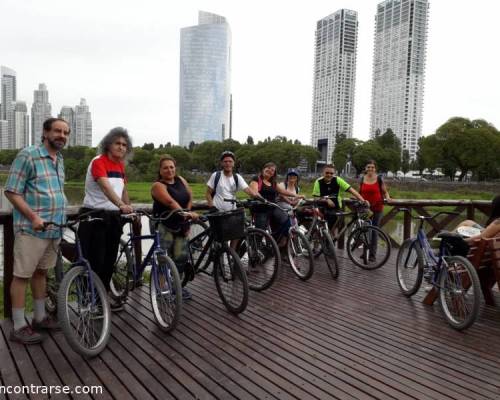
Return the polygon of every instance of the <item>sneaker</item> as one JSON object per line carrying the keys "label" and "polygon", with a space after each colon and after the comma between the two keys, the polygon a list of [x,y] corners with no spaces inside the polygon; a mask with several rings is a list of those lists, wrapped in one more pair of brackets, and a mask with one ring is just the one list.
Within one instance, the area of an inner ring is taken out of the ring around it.
{"label": "sneaker", "polygon": [[183,301],[187,301],[191,299],[192,299],[192,295],[190,291],[187,288],[183,287],[182,290],[182,297]]}
{"label": "sneaker", "polygon": [[26,345],[32,344],[36,344],[42,342],[44,338],[44,335],[33,330],[30,325],[26,325],[18,330],[12,330],[10,334],[10,340],[16,342]]}
{"label": "sneaker", "polygon": [[376,260],[376,255],[370,254],[368,260],[370,262],[375,262]]}
{"label": "sneaker", "polygon": [[51,330],[56,331],[61,330],[61,328],[57,320],[48,314],[42,321],[37,321],[33,318],[31,326],[33,330],[38,331],[46,331]]}
{"label": "sneaker", "polygon": [[124,310],[124,307],[122,302],[117,300],[109,299],[110,309],[113,312],[119,312]]}

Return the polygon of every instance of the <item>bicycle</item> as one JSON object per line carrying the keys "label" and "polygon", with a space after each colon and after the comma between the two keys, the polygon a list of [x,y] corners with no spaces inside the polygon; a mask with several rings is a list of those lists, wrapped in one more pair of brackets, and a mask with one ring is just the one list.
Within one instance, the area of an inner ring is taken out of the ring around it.
{"label": "bicycle", "polygon": [[56,274],[56,286],[60,282],[57,291],[57,316],[64,335],[71,348],[76,352],[86,357],[95,357],[106,347],[110,337],[111,325],[111,312],[104,284],[92,269],[88,261],[83,257],[79,238],[75,227],[78,223],[94,221],[102,219],[90,217],[93,212],[80,215],[76,220],[62,224],[53,222],[44,222],[46,228],[53,226],[60,229],[68,229],[73,232],[75,241],[74,248],[76,252],[75,258],[71,263],[67,272],[63,274],[61,264]]}
{"label": "bicycle", "polygon": [[[390,257],[391,251],[390,241],[387,235],[379,228],[371,225],[369,209],[365,203],[358,200],[352,200],[351,203],[353,210],[348,212],[336,211],[337,219],[330,230],[334,245],[344,233],[348,231],[347,242],[347,254],[349,258],[354,264],[363,269],[370,270],[378,269],[384,265]],[[351,220],[340,229],[337,234],[333,234],[343,223],[345,216],[352,216]],[[337,196],[331,195],[325,199],[336,197]]]}
{"label": "bicycle", "polygon": [[[227,310],[234,314],[239,314],[247,308],[249,287],[248,281],[239,257],[235,250],[228,245],[228,241],[244,237],[244,210],[240,208],[232,211],[210,213],[199,218],[203,222],[209,221],[209,225],[202,226],[198,222],[190,221],[192,225],[202,231],[190,234],[189,244],[190,262],[184,278],[185,282],[193,279],[196,274],[203,272],[214,277],[215,285],[220,298]],[[207,267],[213,262],[213,267],[210,272]]]}
{"label": "bicycle", "polygon": [[312,217],[309,228],[306,234],[306,236],[311,243],[313,256],[317,258],[322,254],[324,255],[325,261],[328,268],[333,279],[337,279],[339,275],[339,266],[334,243],[327,222],[319,208],[319,204],[322,200],[315,199],[306,201],[306,202],[302,204],[306,206],[311,205]]}
{"label": "bicycle", "polygon": [[[113,267],[114,271],[111,281],[110,288],[112,297],[116,300],[126,302],[130,290],[134,289],[140,281],[147,266],[151,266],[150,277],[150,296],[153,314],[158,325],[164,332],[170,332],[177,326],[182,310],[182,288],[178,271],[174,262],[160,246],[160,238],[157,224],[167,220],[175,214],[184,212],[184,210],[174,210],[164,217],[155,218],[142,209],[130,214],[123,214],[122,217],[131,225],[135,217],[145,216],[155,224],[154,232],[148,235],[134,235],[131,228],[128,240],[121,240],[116,262]],[[145,257],[138,266],[136,262],[134,247],[136,243],[152,239],[153,241]]]}
{"label": "bicycle", "polygon": [[[245,218],[245,232],[244,237],[239,240],[236,246],[236,251],[241,261],[243,268],[246,273],[249,287],[250,290],[258,291],[262,291],[272,286],[278,274],[281,264],[281,260],[279,248],[273,237],[266,231],[253,226],[251,218]],[[261,203],[254,200],[241,201],[232,199],[224,199],[225,202],[229,202],[235,204],[239,207],[247,209]]]}
{"label": "bicycle", "polygon": [[436,236],[441,239],[438,254],[431,248],[423,227],[424,223],[444,214],[458,215],[458,213],[450,212],[439,212],[431,216],[412,215],[410,210],[403,208],[399,211],[410,212],[412,219],[420,220],[416,237],[405,240],[398,253],[396,264],[396,272],[398,284],[403,294],[408,297],[414,295],[420,288],[424,277],[439,293],[439,302],[445,318],[449,325],[458,330],[466,329],[473,324],[479,313],[480,301],[480,282],[476,271],[467,259],[460,255],[451,255],[460,253],[465,256],[468,250],[468,246],[460,235],[444,231]]}

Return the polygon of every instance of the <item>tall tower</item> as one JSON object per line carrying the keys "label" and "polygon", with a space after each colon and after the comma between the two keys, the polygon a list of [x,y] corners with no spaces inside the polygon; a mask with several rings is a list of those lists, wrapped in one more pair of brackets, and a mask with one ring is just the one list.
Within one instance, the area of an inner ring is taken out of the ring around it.
{"label": "tall tower", "polygon": [[43,126],[43,122],[47,119],[51,117],[51,105],[49,102],[49,94],[46,85],[40,82],[38,90],[34,90],[34,98],[31,110],[31,121],[32,125],[31,134],[31,144],[36,145],[40,143],[42,134]]}
{"label": "tall tower", "polygon": [[320,163],[330,163],[331,161],[337,134],[343,134],[348,137],[352,137],[353,120],[357,40],[358,26],[357,11],[342,9],[318,21],[315,36],[315,52],[313,102],[311,137],[311,145],[319,150],[321,154]]}
{"label": "tall tower", "polygon": [[2,65],[0,69],[1,79],[0,77],[1,94],[0,120],[7,121],[7,135],[4,134],[0,139],[0,148],[5,149],[13,149],[15,141],[15,108],[17,96],[17,91],[16,72],[13,70]]}
{"label": "tall tower", "polygon": [[75,132],[76,130],[75,123],[74,110],[72,107],[68,106],[63,106],[61,109],[60,113],[58,114],[58,118],[61,118],[65,120],[69,125],[71,132],[70,136],[69,137],[68,146],[74,146],[76,142],[76,136]]}
{"label": "tall tower", "polygon": [[198,25],[181,29],[180,58],[180,99],[179,122],[179,145],[188,147],[191,141],[198,143],[208,140],[220,140],[229,137],[230,127],[231,32],[230,28],[224,17],[211,13],[200,11]]}
{"label": "tall tower", "polygon": [[17,101],[15,105],[15,130],[13,148],[17,149],[21,149],[29,145],[29,122],[28,109],[25,101]]}
{"label": "tall tower", "polygon": [[92,127],[91,114],[89,110],[89,106],[87,105],[86,101],[83,97],[80,101],[80,104],[75,106],[74,115],[74,131],[69,137],[74,136],[74,141],[71,145],[80,146],[85,146],[92,147]]}
{"label": "tall tower", "polygon": [[400,140],[403,148],[408,150],[413,159],[417,150],[417,143],[421,134],[427,35],[428,14],[429,4],[427,0],[388,0],[378,4],[375,20],[375,35],[372,90],[370,135],[383,134],[389,127]]}

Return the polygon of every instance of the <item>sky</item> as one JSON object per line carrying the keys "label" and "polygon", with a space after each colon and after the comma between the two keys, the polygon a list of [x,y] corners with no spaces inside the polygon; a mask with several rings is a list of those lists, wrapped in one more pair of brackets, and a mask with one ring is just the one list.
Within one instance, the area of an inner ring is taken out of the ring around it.
{"label": "sky", "polygon": [[[63,105],[77,105],[81,97],[86,98],[92,113],[94,146],[113,126],[126,126],[138,146],[146,142],[178,144],[179,96],[179,45],[181,28],[196,25],[199,9],[226,16],[232,31],[233,138],[244,142],[249,134],[256,140],[281,135],[309,144],[312,106],[314,40],[316,21],[342,8],[358,11],[359,24],[353,136],[366,141],[369,132],[374,23],[377,1],[367,0],[324,1],[260,0],[245,2],[234,0],[187,0],[172,2],[161,0],[89,0],[78,2],[55,0],[0,0],[0,63],[17,71],[18,100],[26,100],[30,109],[34,91],[41,82],[47,84],[53,115],[58,113]],[[430,0],[423,121],[423,135],[431,134],[450,117],[483,118],[500,128],[500,83],[499,74],[500,2],[495,0]]]}

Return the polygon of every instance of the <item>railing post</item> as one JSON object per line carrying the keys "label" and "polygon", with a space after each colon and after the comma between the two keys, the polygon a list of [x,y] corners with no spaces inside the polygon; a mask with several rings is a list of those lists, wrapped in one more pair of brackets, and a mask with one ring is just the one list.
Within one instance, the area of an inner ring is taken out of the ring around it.
{"label": "railing post", "polygon": [[475,213],[475,209],[474,204],[469,204],[467,207],[467,219],[470,220],[474,220]]}
{"label": "railing post", "polygon": [[3,299],[4,309],[4,319],[11,318],[12,312],[10,289],[13,277],[13,268],[14,260],[13,253],[14,243],[13,220],[12,215],[4,217],[3,232],[4,271],[3,285],[4,293]]}
{"label": "railing post", "polygon": [[404,212],[404,225],[403,230],[404,228],[403,236],[404,234],[404,240],[406,240],[410,238],[411,236],[411,208],[408,208],[408,211]]}

